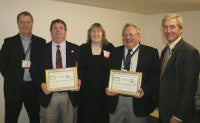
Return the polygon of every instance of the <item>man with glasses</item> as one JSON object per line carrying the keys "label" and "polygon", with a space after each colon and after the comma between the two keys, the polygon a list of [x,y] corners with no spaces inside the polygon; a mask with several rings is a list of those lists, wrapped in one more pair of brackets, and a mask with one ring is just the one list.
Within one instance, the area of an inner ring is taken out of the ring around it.
{"label": "man with glasses", "polygon": [[53,40],[48,43],[45,46],[40,53],[40,57],[37,59],[39,60],[32,65],[37,66],[32,69],[33,76],[36,78],[40,88],[39,98],[40,104],[42,122],[45,123],[73,123],[76,121],[77,113],[77,106],[79,94],[77,91],[79,90],[80,84],[80,79],[79,81],[79,85],[78,89],[75,89],[66,91],[62,91],[52,92],[47,89],[47,85],[46,83],[47,81],[45,77],[45,70],[50,69],[57,69],[69,67],[76,67],[80,60],[80,55],[79,46],[67,41],[66,40],[67,27],[64,21],[60,19],[56,19],[51,22],[50,29],[52,39]]}
{"label": "man with glasses", "polygon": [[[141,37],[140,30],[136,25],[130,24],[126,24],[122,32],[123,44],[125,45],[116,48],[114,52],[112,65],[112,69],[123,70],[137,72],[142,72],[142,82],[141,86],[139,90],[139,96],[127,96],[110,92],[109,92],[107,88],[106,92],[110,97],[110,102],[109,106],[110,110],[110,123],[147,123],[147,116],[154,110],[155,106],[155,98],[157,97],[159,78],[159,74],[160,70],[159,65],[159,57],[157,49],[141,44],[140,41]],[[128,59],[126,58],[129,57]]]}

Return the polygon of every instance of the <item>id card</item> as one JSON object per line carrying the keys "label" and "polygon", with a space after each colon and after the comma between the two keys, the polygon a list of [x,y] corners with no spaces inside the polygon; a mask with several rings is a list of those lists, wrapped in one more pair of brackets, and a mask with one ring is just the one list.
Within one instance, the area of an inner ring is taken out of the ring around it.
{"label": "id card", "polygon": [[27,60],[22,60],[22,68],[25,69],[30,69],[31,61]]}
{"label": "id card", "polygon": [[103,50],[104,55],[105,56],[103,57],[108,59],[110,55],[110,52],[105,50]]}

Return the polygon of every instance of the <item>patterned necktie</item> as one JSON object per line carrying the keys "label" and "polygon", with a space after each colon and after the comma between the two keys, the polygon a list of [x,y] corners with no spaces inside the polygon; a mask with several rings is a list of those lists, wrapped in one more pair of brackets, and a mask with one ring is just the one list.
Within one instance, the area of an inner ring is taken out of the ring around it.
{"label": "patterned necktie", "polygon": [[161,71],[160,78],[161,78],[164,72],[166,66],[169,59],[170,54],[170,50],[169,46],[167,46],[167,50],[163,59],[162,66],[161,67]]}
{"label": "patterned necktie", "polygon": [[[132,49],[129,49],[127,55],[126,54],[126,59],[127,62],[124,63],[124,70],[125,68],[128,72],[130,70],[130,66],[131,59],[130,59],[131,55],[131,53]],[[128,61],[127,61],[129,58],[130,60]]]}
{"label": "patterned necktie", "polygon": [[59,50],[60,45],[55,45],[57,46],[56,57],[56,68],[62,68],[62,59],[60,49]]}

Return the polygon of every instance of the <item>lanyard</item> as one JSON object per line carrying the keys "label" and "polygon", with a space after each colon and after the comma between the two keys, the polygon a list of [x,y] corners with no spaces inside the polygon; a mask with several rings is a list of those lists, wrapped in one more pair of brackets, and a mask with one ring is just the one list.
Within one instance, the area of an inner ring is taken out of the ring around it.
{"label": "lanyard", "polygon": [[29,45],[26,51],[25,52],[25,57],[27,55],[30,50],[32,41],[30,41]]}
{"label": "lanyard", "polygon": [[129,58],[126,60],[125,55],[125,46],[124,49],[123,55],[124,54],[123,60],[124,64],[125,64],[130,61],[132,57],[139,49],[141,44],[139,42],[139,45]]}

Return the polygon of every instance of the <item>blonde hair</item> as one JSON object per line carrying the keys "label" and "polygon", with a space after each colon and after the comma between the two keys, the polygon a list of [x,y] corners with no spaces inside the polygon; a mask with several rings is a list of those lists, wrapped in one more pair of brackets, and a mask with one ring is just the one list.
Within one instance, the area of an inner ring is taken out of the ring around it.
{"label": "blonde hair", "polygon": [[106,38],[106,33],[101,24],[99,23],[95,23],[93,24],[92,24],[90,28],[89,27],[87,34],[88,32],[87,41],[85,42],[90,43],[92,41],[91,38],[91,34],[90,34],[92,30],[96,28],[100,30],[102,33],[102,40],[101,44],[102,46],[106,46],[108,44],[108,40]]}

